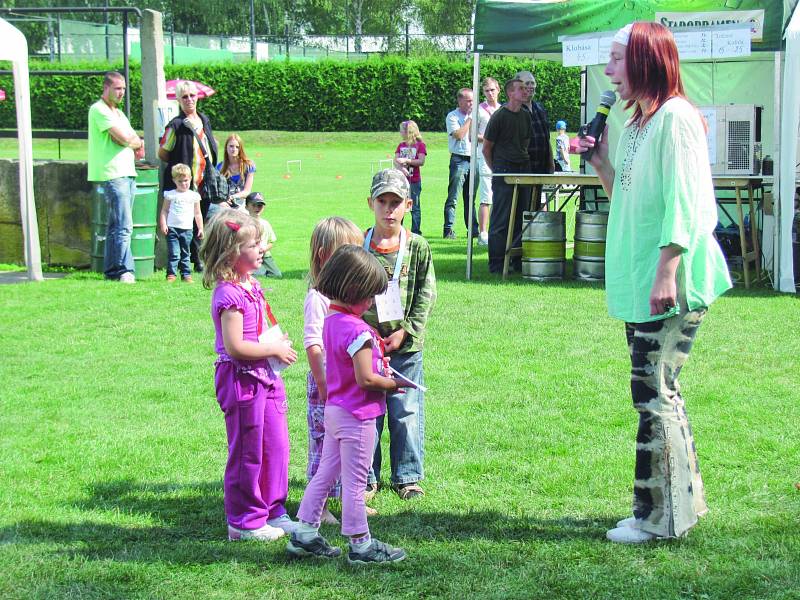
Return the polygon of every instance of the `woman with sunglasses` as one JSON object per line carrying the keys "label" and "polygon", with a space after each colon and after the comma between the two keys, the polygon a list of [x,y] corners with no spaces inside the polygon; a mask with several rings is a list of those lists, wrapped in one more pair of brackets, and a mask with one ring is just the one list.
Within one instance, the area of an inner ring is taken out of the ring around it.
{"label": "woman with sunglasses", "polygon": [[[188,165],[192,171],[191,189],[197,191],[202,183],[206,161],[205,154],[211,158],[213,168],[217,161],[217,144],[214,138],[210,122],[207,116],[197,111],[198,91],[196,85],[190,81],[180,81],[176,87],[176,95],[180,108],[178,116],[168,123],[162,136],[158,153],[160,159],[168,164],[164,171],[163,186],[164,191],[175,189],[176,185],[172,178],[171,171],[173,166],[179,163]],[[191,247],[191,258],[196,272],[202,272],[202,265],[197,253],[199,244],[196,230]],[[200,206],[205,219],[210,204],[204,198]],[[198,138],[202,141],[203,149],[199,145]]]}

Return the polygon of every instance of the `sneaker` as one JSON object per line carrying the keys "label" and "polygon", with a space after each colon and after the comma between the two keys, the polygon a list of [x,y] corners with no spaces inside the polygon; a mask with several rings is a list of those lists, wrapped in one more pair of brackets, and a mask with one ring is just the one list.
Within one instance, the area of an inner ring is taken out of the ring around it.
{"label": "sneaker", "polygon": [[644,543],[656,540],[658,536],[634,527],[618,527],[607,531],[606,535],[607,539],[613,542],[623,544],[637,544]]}
{"label": "sneaker", "polygon": [[617,528],[623,527],[636,528],[636,524],[637,520],[635,517],[628,517],[617,522],[616,525]]}
{"label": "sneaker", "polygon": [[364,501],[367,502],[371,501],[374,498],[378,491],[378,483],[368,483],[364,495]]}
{"label": "sneaker", "polygon": [[191,275],[184,275],[186,276],[182,276],[182,280],[184,283],[191,284],[193,283],[193,279]]}
{"label": "sneaker", "polygon": [[443,235],[443,239],[456,239],[456,236],[453,230],[446,230]]}
{"label": "sneaker", "polygon": [[486,232],[480,232],[478,238],[478,245],[481,246],[488,246],[488,233]]}
{"label": "sneaker", "polygon": [[166,276],[166,282],[171,283],[175,282],[177,278],[176,277],[175,275],[171,274],[170,274]]}
{"label": "sneaker", "polygon": [[292,533],[286,548],[287,552],[298,557],[312,556],[329,559],[341,556],[341,549],[330,545],[328,541],[323,537],[318,535],[307,542],[303,542],[298,539],[296,533]]}
{"label": "sneaker", "polygon": [[120,276],[119,281],[121,283],[128,284],[132,284],[136,282],[134,273],[130,272],[125,272]]}
{"label": "sneaker", "polygon": [[246,529],[241,529],[228,525],[228,537],[229,541],[243,541],[247,540],[268,541],[274,541],[285,535],[284,530],[267,524],[257,529],[248,530]]}
{"label": "sneaker", "polygon": [[400,562],[406,558],[406,554],[404,550],[400,548],[394,548],[387,544],[376,539],[372,539],[367,549],[363,552],[354,552],[351,545],[347,557],[348,563],[356,565],[363,565],[379,563],[385,563]]}
{"label": "sneaker", "polygon": [[286,514],[274,519],[268,520],[267,523],[270,526],[282,529],[285,533],[290,534],[294,532],[297,528],[299,524],[295,521],[292,521],[288,514]]}

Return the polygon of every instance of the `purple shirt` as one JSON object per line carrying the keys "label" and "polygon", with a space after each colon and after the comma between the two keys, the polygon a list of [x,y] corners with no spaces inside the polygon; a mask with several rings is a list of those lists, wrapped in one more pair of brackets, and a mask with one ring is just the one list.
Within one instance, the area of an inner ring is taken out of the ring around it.
{"label": "purple shirt", "polygon": [[374,330],[360,318],[350,314],[334,312],[325,317],[323,332],[323,339],[326,356],[326,376],[328,388],[327,404],[338,406],[352,413],[355,418],[362,420],[371,419],[384,414],[386,410],[385,393],[381,391],[372,391],[361,388],[356,381],[353,357],[367,342],[371,343],[373,373],[382,374],[382,352]]}
{"label": "purple shirt", "polygon": [[[227,281],[218,283],[212,294],[211,313],[215,328],[215,349],[221,361],[231,361],[239,364],[256,366],[260,367],[269,364],[265,358],[253,361],[238,361],[229,356],[225,349],[222,333],[221,318],[222,312],[229,309],[233,309],[242,313],[243,319],[243,340],[258,342],[259,318],[262,322],[261,324],[262,332],[271,326],[265,321],[266,315],[266,303],[262,288],[256,279],[252,279],[252,290],[248,291],[239,284]],[[271,367],[267,372],[272,373]]]}

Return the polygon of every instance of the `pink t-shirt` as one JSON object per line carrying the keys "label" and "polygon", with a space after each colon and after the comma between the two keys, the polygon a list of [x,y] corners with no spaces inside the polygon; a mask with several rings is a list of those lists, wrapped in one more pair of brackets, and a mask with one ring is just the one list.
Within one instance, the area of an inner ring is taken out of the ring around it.
{"label": "pink t-shirt", "polygon": [[[404,158],[417,159],[419,156],[427,154],[426,144],[418,140],[414,145],[408,146],[406,142],[402,142],[396,147],[395,155]],[[406,168],[409,172],[408,178],[409,183],[416,183],[421,181],[420,167],[416,166],[407,166]]]}
{"label": "pink t-shirt", "polygon": [[373,373],[382,374],[383,356],[376,332],[360,318],[352,314],[333,312],[325,318],[323,330],[323,341],[326,354],[326,375],[328,390],[327,404],[338,406],[352,413],[355,418],[362,420],[371,419],[384,414],[386,410],[385,392],[373,391],[362,389],[356,382],[353,358],[356,352],[363,348],[365,343],[371,342]]}

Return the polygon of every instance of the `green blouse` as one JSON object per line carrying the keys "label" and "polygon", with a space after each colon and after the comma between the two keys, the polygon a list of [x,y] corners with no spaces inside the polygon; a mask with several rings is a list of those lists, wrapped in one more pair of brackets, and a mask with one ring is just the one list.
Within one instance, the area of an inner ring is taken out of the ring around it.
{"label": "green blouse", "polygon": [[[615,158],[615,176],[609,216],[606,250],[606,285],[608,310],[612,317],[635,323],[658,320],[672,316],[681,310],[692,310],[707,306],[732,286],[725,259],[713,234],[718,219],[704,127],[697,109],[683,98],[673,98],[664,103],[643,128],[630,124],[623,130]],[[678,306],[669,313],[651,316],[649,301],[661,249],[672,244],[682,247],[682,253],[677,275],[679,298],[685,297],[686,307]]]}

